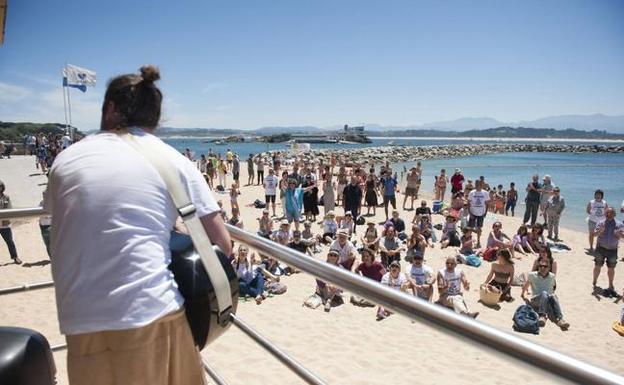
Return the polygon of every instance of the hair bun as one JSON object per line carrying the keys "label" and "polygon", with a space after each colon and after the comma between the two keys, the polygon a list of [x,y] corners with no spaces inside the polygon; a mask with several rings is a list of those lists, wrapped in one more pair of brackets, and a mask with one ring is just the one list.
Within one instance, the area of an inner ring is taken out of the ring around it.
{"label": "hair bun", "polygon": [[156,66],[152,65],[148,65],[140,68],[141,76],[143,80],[144,81],[152,83],[160,79],[160,75],[159,70]]}

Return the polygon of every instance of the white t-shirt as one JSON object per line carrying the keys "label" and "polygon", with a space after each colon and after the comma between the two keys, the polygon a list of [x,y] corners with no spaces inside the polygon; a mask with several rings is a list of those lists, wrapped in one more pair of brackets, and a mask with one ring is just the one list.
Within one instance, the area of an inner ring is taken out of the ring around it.
{"label": "white t-shirt", "polygon": [[279,181],[276,175],[269,175],[265,177],[264,178],[265,195],[276,195],[276,191]]}
{"label": "white t-shirt", "polygon": [[449,272],[444,268],[439,271],[447,285],[447,292],[446,290],[447,295],[457,295],[461,294],[461,271],[459,268],[455,268],[453,272]]}
{"label": "white t-shirt", "polygon": [[406,281],[404,274],[399,273],[398,277],[396,279],[392,278],[391,279],[391,274],[390,272],[386,272],[383,276],[381,280],[381,284],[389,286],[394,289],[399,290],[401,289],[401,287]]}
{"label": "white t-shirt", "polygon": [[338,240],[334,240],[330,246],[330,250],[336,250],[339,254],[339,262],[342,263],[347,261],[353,256],[357,255],[357,251],[355,247],[352,242],[347,240],[344,246],[341,246]]}
{"label": "white t-shirt", "polygon": [[606,219],[605,215],[607,203],[604,199],[599,202],[594,199],[590,201],[590,209],[589,220],[593,222],[597,223]]}
{"label": "white t-shirt", "polygon": [[69,147],[71,144],[71,138],[68,136],[66,135],[62,137],[61,140],[62,147],[65,148]]}
{"label": "white t-shirt", "polygon": [[[183,299],[168,268],[171,258],[169,244],[171,230],[178,215],[164,182],[154,167],[130,145],[114,133],[102,133],[88,137],[69,147],[58,155],[53,165],[43,207],[52,215],[52,272],[55,283],[58,313],[61,332],[68,335],[106,330],[115,330],[141,327],[181,307]],[[177,151],[154,136],[133,128],[132,133],[139,142],[150,141],[161,147],[161,155],[171,160],[179,171],[180,178],[196,208],[198,217],[220,211],[206,184],[195,165]]]}
{"label": "white t-shirt", "polygon": [[431,277],[433,276],[433,272],[432,268],[424,264],[420,266],[422,267],[417,267],[414,265],[411,266],[410,273],[411,278],[415,280],[418,285],[428,284],[426,283],[431,281]]}
{"label": "white t-shirt", "polygon": [[490,200],[489,193],[484,190],[479,191],[473,190],[468,194],[469,207],[470,213],[475,216],[482,216],[486,214],[486,202]]}

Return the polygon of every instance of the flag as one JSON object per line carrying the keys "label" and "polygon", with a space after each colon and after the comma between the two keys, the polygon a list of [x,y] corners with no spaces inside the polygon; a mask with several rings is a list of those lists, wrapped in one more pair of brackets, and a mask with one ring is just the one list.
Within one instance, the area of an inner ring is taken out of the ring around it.
{"label": "flag", "polygon": [[63,69],[63,86],[68,87],[72,87],[77,88],[83,92],[86,92],[86,86],[96,86],[96,73],[90,70],[79,67],[73,65],[67,64]]}

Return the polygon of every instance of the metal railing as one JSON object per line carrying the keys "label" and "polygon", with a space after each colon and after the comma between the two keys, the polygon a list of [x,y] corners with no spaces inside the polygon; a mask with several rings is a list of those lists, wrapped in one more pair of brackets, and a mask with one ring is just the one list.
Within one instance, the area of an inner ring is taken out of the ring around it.
{"label": "metal railing", "polygon": [[[393,289],[316,259],[230,225],[226,226],[232,238],[257,249],[260,253],[269,255],[286,264],[350,291],[381,305],[388,309],[418,321],[424,321],[428,324],[450,334],[467,338],[478,345],[490,348],[543,370],[548,373],[582,384],[624,384],[624,378],[619,375],[502,331],[464,316],[459,315],[445,308]],[[0,219],[42,215],[46,213],[40,208],[24,209],[0,210]]]}

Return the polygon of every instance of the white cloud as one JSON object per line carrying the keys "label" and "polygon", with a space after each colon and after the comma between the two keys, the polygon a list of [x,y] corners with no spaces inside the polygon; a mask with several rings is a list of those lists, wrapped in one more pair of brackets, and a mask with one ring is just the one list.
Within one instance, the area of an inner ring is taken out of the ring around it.
{"label": "white cloud", "polygon": [[222,82],[212,82],[214,83],[210,83],[204,87],[201,91],[202,94],[212,93],[214,91],[225,88],[228,85]]}
{"label": "white cloud", "polygon": [[0,103],[11,103],[15,102],[20,101],[27,97],[31,94],[30,90],[24,87],[9,84],[0,82]]}

